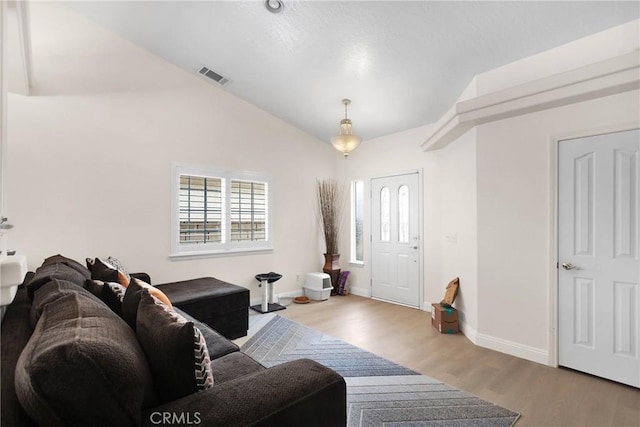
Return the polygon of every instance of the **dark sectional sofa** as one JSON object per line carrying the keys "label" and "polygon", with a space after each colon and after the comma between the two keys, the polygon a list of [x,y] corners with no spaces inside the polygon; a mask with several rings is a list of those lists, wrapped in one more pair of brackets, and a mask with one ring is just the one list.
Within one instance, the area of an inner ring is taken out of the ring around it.
{"label": "dark sectional sofa", "polygon": [[[141,346],[140,335],[106,301],[88,290],[85,283],[90,274],[71,262],[56,257],[56,267],[44,268],[48,277],[43,277],[43,268],[27,275],[14,300],[7,308],[2,324],[1,339],[1,426],[127,426],[131,425],[274,426],[338,426],[346,424],[346,387],[344,379],[333,371],[311,360],[303,359],[267,368],[241,352],[235,344],[204,323],[175,307],[172,316],[178,313],[199,330],[206,344],[214,381],[211,387],[166,400],[175,390],[158,389],[166,378],[182,367],[176,366],[158,372],[157,363],[150,365],[150,361],[168,357],[169,348]],[[169,328],[151,318],[143,322],[138,318],[138,328]],[[165,330],[151,331],[158,336],[165,336]],[[190,286],[188,280],[180,286]]]}

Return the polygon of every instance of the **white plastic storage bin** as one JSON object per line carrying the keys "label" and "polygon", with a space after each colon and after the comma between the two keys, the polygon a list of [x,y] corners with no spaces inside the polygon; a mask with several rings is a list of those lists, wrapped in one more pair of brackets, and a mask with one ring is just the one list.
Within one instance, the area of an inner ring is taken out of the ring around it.
{"label": "white plastic storage bin", "polygon": [[331,280],[329,275],[325,273],[307,273],[305,280],[305,285],[303,286],[305,295],[312,300],[327,300],[330,296],[332,288]]}

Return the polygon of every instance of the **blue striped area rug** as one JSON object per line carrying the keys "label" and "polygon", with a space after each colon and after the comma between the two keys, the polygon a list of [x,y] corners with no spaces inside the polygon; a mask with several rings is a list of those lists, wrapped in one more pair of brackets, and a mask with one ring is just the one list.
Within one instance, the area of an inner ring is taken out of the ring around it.
{"label": "blue striped area rug", "polygon": [[438,426],[473,427],[512,427],[519,418],[519,414],[488,402],[466,392],[459,390],[316,330],[276,315],[248,338],[241,346],[241,350],[265,366],[270,367],[295,359],[310,358],[336,371],[344,377],[347,385],[348,426],[376,427],[389,426],[399,427]]}

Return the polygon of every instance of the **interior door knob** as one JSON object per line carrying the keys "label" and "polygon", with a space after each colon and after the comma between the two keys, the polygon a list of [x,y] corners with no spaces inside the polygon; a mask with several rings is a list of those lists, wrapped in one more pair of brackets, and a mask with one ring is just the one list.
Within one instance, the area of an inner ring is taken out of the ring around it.
{"label": "interior door knob", "polygon": [[580,270],[580,267],[574,265],[569,262],[564,262],[563,264],[562,262],[562,267],[566,270]]}

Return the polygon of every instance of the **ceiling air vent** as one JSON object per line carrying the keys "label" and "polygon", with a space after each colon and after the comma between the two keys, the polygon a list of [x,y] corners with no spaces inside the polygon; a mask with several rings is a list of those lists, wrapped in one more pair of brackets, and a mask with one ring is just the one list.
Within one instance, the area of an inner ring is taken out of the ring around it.
{"label": "ceiling air vent", "polygon": [[212,70],[206,67],[202,67],[199,71],[200,74],[215,82],[220,85],[225,85],[229,80]]}

